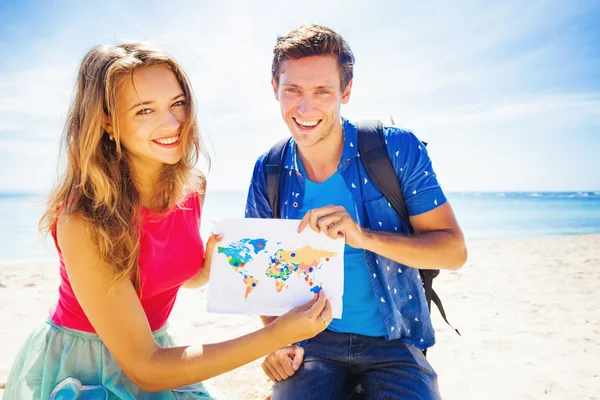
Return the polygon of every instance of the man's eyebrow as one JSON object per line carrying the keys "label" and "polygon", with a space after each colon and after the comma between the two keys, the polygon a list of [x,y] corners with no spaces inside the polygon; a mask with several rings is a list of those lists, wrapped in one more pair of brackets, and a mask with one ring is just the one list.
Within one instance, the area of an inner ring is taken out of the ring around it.
{"label": "man's eyebrow", "polygon": [[[133,105],[128,111],[130,111],[137,107],[145,105],[147,105],[155,103],[155,101],[147,101],[139,103]],[[172,101],[173,101],[185,96],[185,94],[183,93],[181,93],[169,100]]]}
{"label": "man's eyebrow", "polygon": [[[334,83],[330,85],[326,84],[324,85],[319,85],[312,88],[315,89],[331,89],[335,87]],[[283,83],[282,86],[289,87],[297,88],[301,88],[301,86],[296,84],[287,83]]]}

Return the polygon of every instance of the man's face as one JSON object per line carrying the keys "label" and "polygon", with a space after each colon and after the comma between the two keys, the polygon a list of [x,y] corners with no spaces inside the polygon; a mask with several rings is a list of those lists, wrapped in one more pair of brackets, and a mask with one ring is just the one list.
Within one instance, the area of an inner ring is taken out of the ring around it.
{"label": "man's face", "polygon": [[324,140],[337,128],[341,129],[341,119],[340,112],[341,104],[345,104],[349,101],[352,83],[351,81],[342,92],[337,58],[332,55],[320,55],[296,59],[286,60],[283,65],[283,71],[280,75],[278,88],[272,79],[272,83],[276,98],[280,103],[282,115],[295,141],[300,148],[310,148]]}

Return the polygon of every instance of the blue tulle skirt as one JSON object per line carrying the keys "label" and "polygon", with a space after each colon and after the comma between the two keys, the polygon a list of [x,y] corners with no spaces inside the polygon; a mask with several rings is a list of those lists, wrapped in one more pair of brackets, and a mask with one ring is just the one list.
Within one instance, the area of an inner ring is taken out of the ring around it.
{"label": "blue tulle skirt", "polygon": [[[32,332],[19,352],[7,379],[3,400],[48,399],[54,400],[139,399],[174,400],[189,399],[224,399],[223,395],[218,395],[214,390],[208,391],[204,384],[200,383],[172,390],[157,392],[146,392],[136,387],[123,372],[97,334],[64,328],[49,321]],[[169,335],[166,326],[152,333],[160,347],[175,347],[176,345]]]}

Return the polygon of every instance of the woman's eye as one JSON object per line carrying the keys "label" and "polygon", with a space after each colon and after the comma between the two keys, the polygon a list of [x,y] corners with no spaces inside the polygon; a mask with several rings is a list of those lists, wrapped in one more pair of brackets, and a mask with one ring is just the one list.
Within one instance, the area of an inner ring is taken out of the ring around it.
{"label": "woman's eye", "polygon": [[188,103],[184,100],[181,100],[176,102],[172,105],[175,107],[184,106]]}
{"label": "woman's eye", "polygon": [[153,111],[150,109],[146,109],[148,108],[140,110],[135,114],[138,115],[145,115],[150,113]]}

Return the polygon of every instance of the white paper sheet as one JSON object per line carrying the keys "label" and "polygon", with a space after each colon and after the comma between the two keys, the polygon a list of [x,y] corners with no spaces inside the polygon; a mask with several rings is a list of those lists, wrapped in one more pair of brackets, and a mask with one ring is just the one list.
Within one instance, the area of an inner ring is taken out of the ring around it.
{"label": "white paper sheet", "polygon": [[214,231],[223,235],[223,239],[215,247],[211,267],[208,302],[208,312],[279,316],[293,308],[312,299],[319,288],[323,288],[332,306],[333,318],[341,318],[344,281],[344,239],[333,240],[322,233],[316,233],[309,226],[301,233],[296,233],[300,220],[236,218],[238,219],[223,219],[215,222]]}

